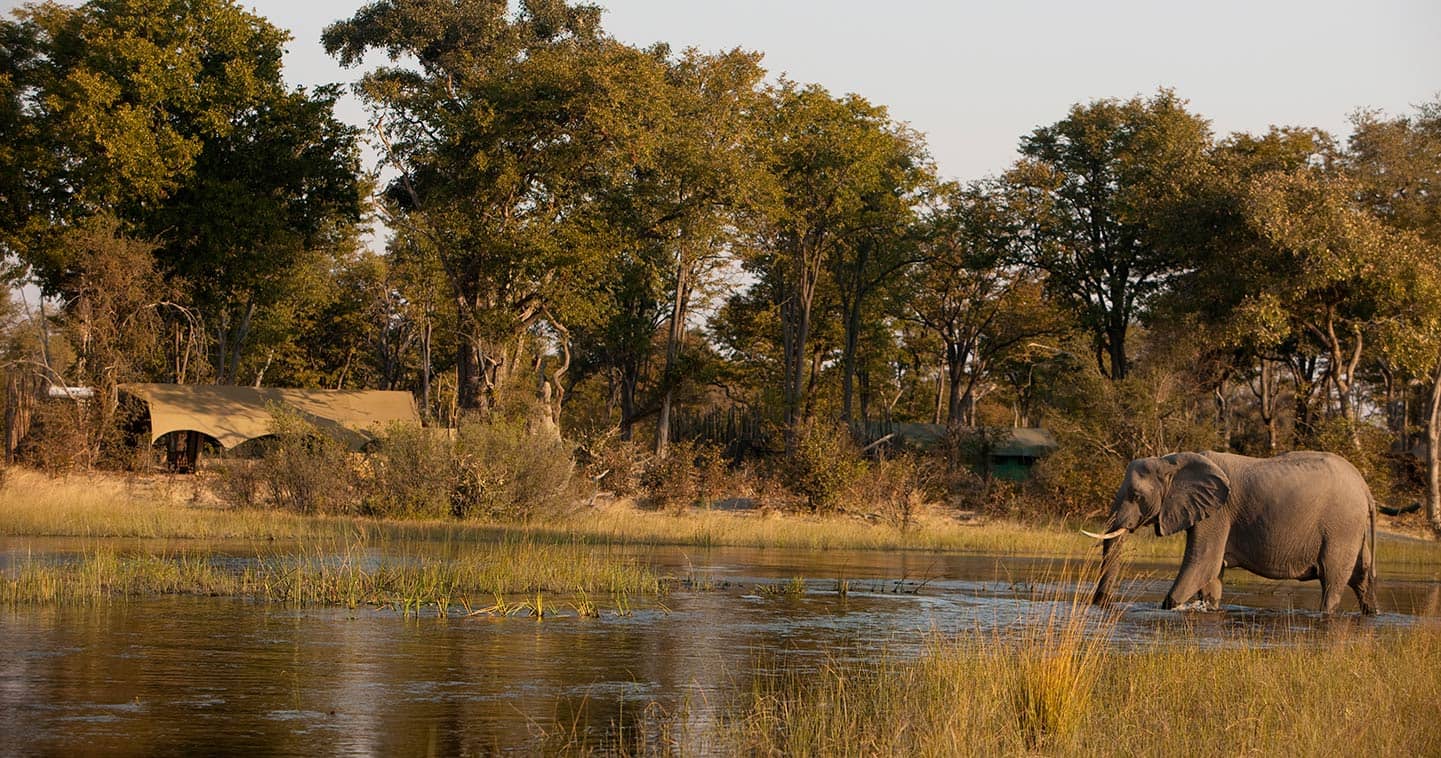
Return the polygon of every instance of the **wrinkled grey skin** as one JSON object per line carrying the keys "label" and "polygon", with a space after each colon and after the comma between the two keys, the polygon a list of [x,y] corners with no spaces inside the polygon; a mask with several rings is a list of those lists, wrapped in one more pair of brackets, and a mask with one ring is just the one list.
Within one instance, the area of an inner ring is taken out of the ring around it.
{"label": "wrinkled grey skin", "polygon": [[[1267,459],[1216,452],[1175,454],[1132,461],[1115,498],[1105,533],[1153,525],[1160,536],[1186,531],[1186,546],[1181,568],[1162,605],[1168,609],[1189,603],[1198,593],[1209,606],[1219,606],[1224,568],[1238,567],[1270,579],[1320,580],[1322,589],[1321,611],[1331,613],[1339,606],[1345,585],[1353,588],[1363,614],[1375,614],[1374,537],[1374,500],[1361,474],[1344,458],[1323,452],[1294,452]],[[1116,579],[1121,535],[1105,542],[1102,573],[1092,600],[1096,605],[1107,602]]]}

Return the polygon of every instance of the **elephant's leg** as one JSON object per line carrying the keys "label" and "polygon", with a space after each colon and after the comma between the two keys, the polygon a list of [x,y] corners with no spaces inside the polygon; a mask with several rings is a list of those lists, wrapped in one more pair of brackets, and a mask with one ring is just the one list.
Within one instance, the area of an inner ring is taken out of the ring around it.
{"label": "elephant's leg", "polygon": [[1209,606],[1213,608],[1219,609],[1222,595],[1222,577],[1219,575],[1210,580],[1202,589],[1201,594],[1203,601]]}
{"label": "elephant's leg", "polygon": [[1360,607],[1361,613],[1365,615],[1374,615],[1379,611],[1375,595],[1376,588],[1371,576],[1370,558],[1363,549],[1357,560],[1348,583],[1355,593]]}
{"label": "elephant's leg", "polygon": [[1162,608],[1169,609],[1183,605],[1204,589],[1209,590],[1213,581],[1218,599],[1220,587],[1219,578],[1223,564],[1226,540],[1226,525],[1217,523],[1213,520],[1204,520],[1186,531],[1187,542],[1180,572],[1162,604]]}
{"label": "elephant's leg", "polygon": [[1333,613],[1339,606],[1346,585],[1352,581],[1355,568],[1354,557],[1357,553],[1355,548],[1349,550],[1329,542],[1323,544],[1320,565],[1319,577],[1322,591],[1321,612],[1328,614]]}

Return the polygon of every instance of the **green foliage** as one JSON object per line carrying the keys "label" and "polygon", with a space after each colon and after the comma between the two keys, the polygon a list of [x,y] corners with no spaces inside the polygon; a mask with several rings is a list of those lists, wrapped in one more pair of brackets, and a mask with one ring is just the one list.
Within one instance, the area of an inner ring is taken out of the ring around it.
{"label": "green foliage", "polygon": [[389,517],[443,519],[452,515],[458,472],[453,446],[446,430],[397,424],[387,429],[367,458],[370,476],[366,490],[365,509],[372,514]]}
{"label": "green foliage", "polygon": [[324,432],[303,416],[282,408],[276,408],[272,410],[271,436],[260,459],[254,463],[254,471],[236,474],[242,476],[255,476],[259,483],[259,500],[262,504],[299,513],[338,514],[356,512],[360,504],[357,478],[349,452],[344,444]]}
{"label": "green foliage", "polygon": [[452,502],[454,515],[461,518],[474,517],[522,521],[553,514],[570,503],[572,475],[575,467],[570,447],[556,435],[527,429],[523,422],[498,420],[490,422],[466,421],[456,430],[455,455],[457,478]]}
{"label": "green foliage", "polygon": [[867,471],[867,466],[846,425],[812,421],[802,425],[797,433],[794,452],[779,464],[783,485],[802,498],[813,512],[825,513],[837,511],[845,504],[846,496]]}
{"label": "green foliage", "polygon": [[1151,299],[1164,287],[1167,277],[1187,265],[1188,247],[1174,238],[1178,223],[1184,225],[1190,189],[1203,175],[1210,136],[1208,122],[1186,110],[1184,101],[1167,89],[1148,99],[1102,100],[1073,107],[1065,120],[1035,130],[1021,141],[1022,160],[1007,174],[1012,204],[1027,226],[1021,231],[1026,263],[1046,273],[1049,292],[1076,313],[1077,320],[1092,336],[1097,357],[1110,360],[1104,369],[1111,379],[1127,376],[1126,334],[1130,324],[1144,314]]}

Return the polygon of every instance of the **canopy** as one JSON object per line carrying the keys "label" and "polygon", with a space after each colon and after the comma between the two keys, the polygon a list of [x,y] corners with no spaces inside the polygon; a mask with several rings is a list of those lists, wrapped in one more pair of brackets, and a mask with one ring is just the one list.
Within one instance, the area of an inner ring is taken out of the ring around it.
{"label": "canopy", "polygon": [[284,388],[257,388],[232,386],[137,383],[120,385],[120,390],[144,400],[149,408],[152,442],[173,431],[197,431],[213,438],[225,449],[272,433],[272,408],[281,407],[293,410],[354,449],[360,448],[374,437],[375,433],[394,422],[420,426],[420,419],[412,394],[401,391],[350,390],[319,390]]}

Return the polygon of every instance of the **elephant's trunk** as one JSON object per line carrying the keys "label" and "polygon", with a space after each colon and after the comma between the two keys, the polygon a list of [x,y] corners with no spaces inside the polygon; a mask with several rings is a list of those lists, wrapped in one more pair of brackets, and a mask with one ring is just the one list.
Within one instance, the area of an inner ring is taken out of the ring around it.
{"label": "elephant's trunk", "polygon": [[1110,601],[1113,587],[1119,574],[1121,550],[1121,543],[1125,538],[1126,531],[1120,535],[1103,541],[1103,554],[1101,570],[1093,596],[1092,603],[1096,605],[1104,605]]}

